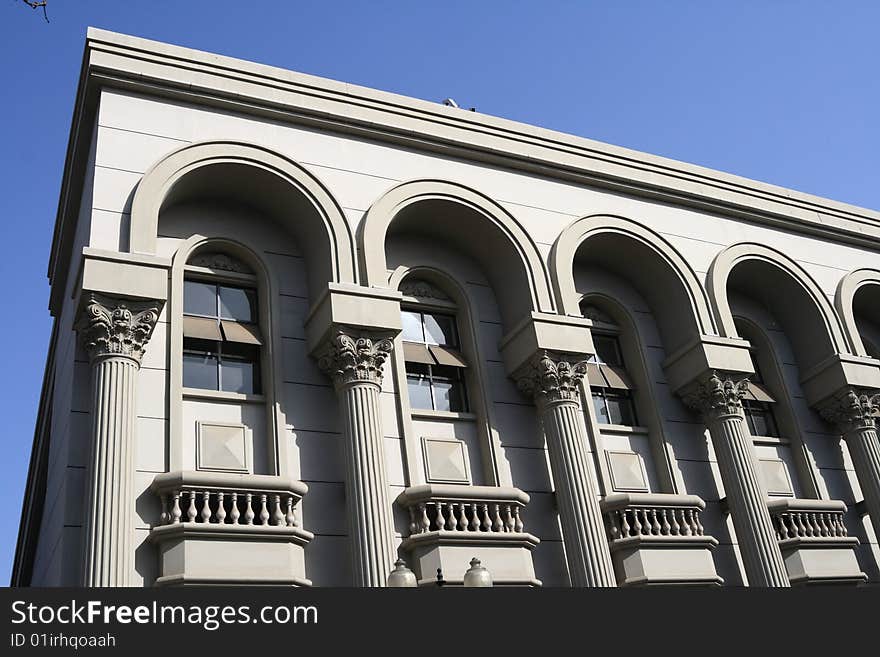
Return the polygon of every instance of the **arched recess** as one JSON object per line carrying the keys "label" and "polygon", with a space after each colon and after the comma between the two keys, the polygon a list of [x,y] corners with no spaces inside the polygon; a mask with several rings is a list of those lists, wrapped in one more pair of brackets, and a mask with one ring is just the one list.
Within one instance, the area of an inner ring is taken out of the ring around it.
{"label": "arched recess", "polygon": [[565,315],[579,316],[581,296],[576,289],[574,271],[576,263],[583,262],[605,269],[631,282],[652,308],[667,354],[706,335],[716,334],[706,295],[694,272],[676,249],[659,235],[634,221],[619,216],[595,215],[576,220],[563,231],[554,243],[550,256],[550,271],[556,296]]}
{"label": "arched recess", "polygon": [[251,206],[274,218],[293,235],[307,256],[310,295],[313,303],[329,282],[356,283],[356,271],[353,236],[342,210],[321,182],[298,164],[264,147],[235,141],[207,141],[184,146],[165,156],[145,173],[137,188],[132,203],[129,244],[131,253],[156,253],[159,216],[163,209],[177,203],[204,198],[233,201]]}
{"label": "arched recess", "polygon": [[822,361],[836,354],[849,354],[850,350],[839,320],[831,304],[818,285],[803,268],[783,254],[769,247],[754,243],[740,243],[729,247],[717,255],[709,269],[707,280],[709,294],[720,332],[725,337],[739,337],[729,303],[728,292],[733,289],[760,302],[771,311],[790,341],[803,376]]}
{"label": "arched recess", "polygon": [[388,287],[389,271],[386,254],[386,242],[392,234],[413,234],[421,237],[440,240],[468,255],[480,265],[498,297],[505,330],[509,331],[532,311],[554,312],[555,308],[546,272],[539,251],[529,235],[511,214],[486,196],[460,184],[438,180],[415,180],[398,185],[387,192],[371,206],[358,230],[358,242],[363,283],[375,287]]}
{"label": "arched recess", "polygon": [[[181,242],[172,259],[171,286],[168,309],[168,352],[169,422],[168,467],[171,471],[182,470],[186,462],[184,433],[183,384],[183,328],[185,271],[191,258],[199,253],[217,251],[239,259],[253,270],[258,294],[259,324],[264,335],[263,356],[261,364],[264,387],[263,393],[266,418],[264,440],[261,445],[254,444],[254,449],[264,450],[268,473],[287,476],[290,470],[289,442],[286,438],[286,418],[282,407],[283,393],[282,372],[283,372],[280,313],[274,300],[278,298],[279,280],[258,254],[258,249],[246,243],[246,238],[232,239],[225,236],[209,236],[197,234]],[[226,401],[241,404],[240,400],[227,397]],[[221,402],[222,397],[214,395]]]}
{"label": "arched recess", "polygon": [[867,268],[854,271],[844,276],[837,288],[835,298],[835,306],[855,355],[876,357],[866,345],[862,334],[866,327],[860,325],[860,320],[869,322],[875,327],[880,327],[880,270]]}

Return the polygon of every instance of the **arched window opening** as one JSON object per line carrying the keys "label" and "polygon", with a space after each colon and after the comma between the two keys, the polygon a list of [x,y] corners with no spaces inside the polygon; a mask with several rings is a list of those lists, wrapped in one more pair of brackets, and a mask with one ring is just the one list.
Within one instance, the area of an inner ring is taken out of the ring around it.
{"label": "arched window opening", "polygon": [[601,424],[632,426],[639,425],[632,393],[633,387],[625,366],[619,335],[619,328],[609,316],[594,305],[585,304],[581,307],[583,315],[593,320],[594,324],[592,335],[595,351],[588,361],[588,379],[597,420]]}
{"label": "arched window opening", "polygon": [[184,280],[183,355],[183,387],[188,388],[257,395],[262,393],[261,350],[263,339],[259,324],[258,294],[255,276],[247,266],[225,254],[212,253],[193,257],[186,266]]}
{"label": "arched window opening", "polygon": [[452,412],[468,412],[469,408],[465,372],[468,364],[462,352],[455,306],[443,293],[424,281],[415,280],[404,283],[402,290],[405,296],[430,300],[430,308],[411,303],[402,305],[402,339],[408,392],[411,407],[415,409]]}

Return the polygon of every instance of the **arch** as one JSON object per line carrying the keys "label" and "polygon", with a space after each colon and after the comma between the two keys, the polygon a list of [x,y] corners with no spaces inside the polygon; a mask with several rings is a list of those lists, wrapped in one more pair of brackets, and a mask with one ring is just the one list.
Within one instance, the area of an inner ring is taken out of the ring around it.
{"label": "arch", "polygon": [[[705,335],[714,335],[716,331],[706,295],[696,275],[676,249],[657,233],[625,217],[610,215],[593,215],[578,219],[569,225],[556,240],[550,253],[550,271],[556,297],[565,315],[580,316],[579,302],[581,297],[576,290],[574,275],[576,259],[585,258],[631,282],[650,305],[668,353]],[[632,262],[640,263],[638,267],[631,267]]]}
{"label": "arch", "polygon": [[386,253],[386,242],[394,224],[400,229],[421,235],[446,239],[481,265],[499,300],[505,327],[508,331],[532,311],[554,312],[555,308],[546,271],[536,245],[515,218],[493,200],[461,184],[439,180],[422,179],[403,183],[389,190],[370,207],[358,230],[358,243],[363,283],[369,286],[386,287],[390,284]]}
{"label": "arch", "polygon": [[321,182],[301,166],[283,156],[264,147],[237,141],[205,141],[184,146],[166,155],[145,173],[137,188],[132,202],[129,245],[130,252],[156,253],[159,215],[165,207],[194,195],[231,197],[264,210],[291,231],[310,256],[306,257],[313,302],[328,282],[356,283],[356,271],[353,236],[341,208]]}
{"label": "arch", "polygon": [[864,268],[851,272],[844,276],[838,285],[835,296],[835,306],[847,337],[856,355],[861,356],[870,356],[860,332],[856,318],[856,313],[860,310],[867,315],[880,326],[880,270]]}
{"label": "arch", "polygon": [[740,243],[728,247],[715,257],[708,272],[707,285],[718,327],[723,337],[740,338],[736,329],[728,298],[728,289],[731,283],[773,308],[774,315],[781,324],[791,342],[798,363],[804,375],[814,366],[834,354],[849,354],[850,350],[839,320],[830,302],[813,279],[802,267],[779,251],[757,243]]}

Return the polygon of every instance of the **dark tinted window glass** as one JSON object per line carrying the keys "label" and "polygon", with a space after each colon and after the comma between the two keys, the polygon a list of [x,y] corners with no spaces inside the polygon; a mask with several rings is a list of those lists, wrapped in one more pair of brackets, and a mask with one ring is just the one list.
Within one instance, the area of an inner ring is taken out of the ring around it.
{"label": "dark tinted window glass", "polygon": [[593,403],[597,418],[597,422],[601,424],[609,424],[608,413],[605,404],[605,400],[603,396],[598,394],[593,394]]}
{"label": "dark tinted window glass", "polygon": [[252,322],[256,321],[255,314],[256,300],[256,296],[253,290],[224,286],[220,286],[219,290],[220,308],[220,316],[225,319],[231,319],[242,322]]}
{"label": "dark tinted window glass", "polygon": [[184,280],[184,313],[194,315],[217,316],[217,298],[216,285],[197,281]]}
{"label": "dark tinted window glass", "polygon": [[609,394],[606,399],[608,410],[609,423],[614,424],[630,426],[636,425],[631,398],[625,396]]}
{"label": "dark tinted window glass", "polygon": [[618,366],[623,365],[620,355],[617,339],[612,336],[594,335],[593,339],[598,362]]}
{"label": "dark tinted window glass", "polygon": [[253,394],[257,392],[256,385],[256,378],[257,368],[256,363],[250,361],[240,360],[234,358],[224,357],[220,367],[221,385],[223,391],[247,394]]}
{"label": "dark tinted window glass", "polygon": [[218,390],[218,378],[217,359],[215,354],[206,352],[186,351],[183,356],[183,387]]}

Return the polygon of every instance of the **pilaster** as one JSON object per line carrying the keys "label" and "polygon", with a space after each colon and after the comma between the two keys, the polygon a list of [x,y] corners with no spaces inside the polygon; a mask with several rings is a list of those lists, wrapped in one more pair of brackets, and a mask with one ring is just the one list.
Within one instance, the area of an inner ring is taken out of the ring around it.
{"label": "pilaster", "polygon": [[91,293],[85,296],[80,317],[76,326],[83,346],[89,356],[92,369],[92,437],[86,486],[84,566],[83,585],[91,587],[129,585],[134,568],[133,521],[135,510],[133,490],[133,456],[137,374],[145,347],[156,324],[163,301],[135,301]]}

